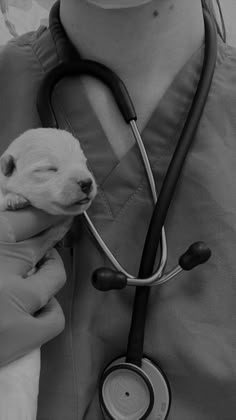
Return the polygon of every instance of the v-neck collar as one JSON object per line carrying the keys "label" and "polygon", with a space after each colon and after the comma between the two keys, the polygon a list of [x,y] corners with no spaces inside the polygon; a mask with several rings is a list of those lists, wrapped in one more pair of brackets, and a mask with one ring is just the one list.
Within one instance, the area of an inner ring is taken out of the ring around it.
{"label": "v-neck collar", "polygon": [[[152,165],[157,162],[160,151],[167,153],[171,153],[176,145],[187,117],[199,81],[204,55],[204,43],[182,67],[168,88],[155,109],[142,132],[142,137]],[[127,161],[134,158],[134,155],[140,155],[136,144],[133,146],[122,159],[119,160],[113,151],[109,141],[96,115],[91,106],[84,88],[80,82],[76,87],[73,81],[71,87],[77,100],[72,107],[71,100],[71,96],[66,93],[67,86],[63,96],[68,102],[63,104],[63,111],[65,118],[67,128],[73,131],[74,133],[82,142],[92,167],[99,177],[99,182],[102,184],[109,175],[122,160]],[[99,162],[99,153],[107,154],[107,161],[111,163],[104,178],[104,164],[101,172],[97,166]],[[218,36],[218,50],[216,68],[220,65],[225,56],[225,49],[222,40]],[[95,142],[99,143],[99,147],[95,147]]]}
{"label": "v-neck collar", "polygon": [[[142,137],[150,157],[151,161],[155,160],[156,148],[164,146],[167,149],[177,142],[187,116],[199,79],[204,57],[204,42],[185,64],[181,68],[164,94],[142,131]],[[54,57],[56,52],[57,62],[59,63],[66,59],[76,60],[81,58],[80,54],[75,49],[75,48],[68,38],[66,33],[60,21],[60,4],[59,0],[53,6],[50,13],[50,26],[54,26],[54,30],[50,32],[54,47]],[[92,127],[96,130],[97,138],[102,142],[101,146],[106,144],[110,150],[110,155],[112,163],[119,162],[112,150],[104,131],[91,106],[84,88],[80,85],[80,90],[78,98],[81,105],[79,110],[82,114],[83,118],[82,125],[82,131],[87,122],[87,128]],[[217,39],[218,46],[216,68],[223,61],[225,54],[225,46],[219,35]],[[76,132],[80,139],[78,119],[74,119],[71,111],[70,117],[65,118],[64,125],[69,125],[71,130]],[[135,148],[135,144],[126,154],[132,153]],[[63,109],[68,111],[69,107],[63,106]],[[88,121],[88,115],[91,115],[91,122]],[[94,147],[93,141],[90,147]],[[152,137],[155,135],[156,140]]]}
{"label": "v-neck collar", "polygon": [[[157,148],[172,149],[178,140],[192,102],[198,83],[203,62],[204,54],[204,42],[185,64],[181,68],[166,91],[153,112],[142,131],[142,137],[148,152],[151,162],[155,162]],[[88,153],[90,148],[94,148],[94,141],[89,142],[89,132],[94,131],[101,147],[104,151],[104,146],[107,146],[111,162],[111,167],[119,163],[119,161],[114,153],[103,129],[90,103],[84,88],[81,83],[77,96],[75,91],[73,97],[78,98],[77,102],[80,118],[76,118],[76,116],[71,108],[69,95],[63,95],[66,100],[67,97],[67,104],[60,104],[59,111],[62,119],[64,119],[63,125],[79,136],[78,138],[87,131],[85,142]],[[80,55],[76,50],[68,38],[66,33],[60,21],[59,10],[60,3],[58,0],[53,6],[50,13],[50,24],[57,28],[52,37],[52,32],[48,31],[52,42],[48,43],[48,48],[43,45],[43,49],[39,49],[38,53],[45,56],[45,52],[49,48],[51,51],[53,46],[54,51],[51,55],[55,65],[55,55],[58,64],[62,62],[67,56],[72,60],[81,59]],[[218,48],[217,54],[216,69],[223,60],[226,54],[226,47],[219,35],[217,38]],[[127,153],[127,155],[132,154],[137,147],[134,145]],[[126,155],[122,158],[127,159]]]}
{"label": "v-neck collar", "polygon": [[[61,127],[68,130],[80,140],[83,149],[88,159],[88,164],[94,173],[102,194],[109,208],[110,214],[114,217],[138,187],[146,175],[137,145],[135,145],[119,160],[113,151],[110,143],[90,103],[82,83],[74,78],[67,78],[55,88],[53,104]],[[169,160],[177,143],[193,99],[199,79],[204,56],[204,44],[203,44],[182,67],[159,102],[142,132],[142,136],[150,161],[153,171],[163,153]],[[226,46],[218,36],[218,47],[216,69],[224,59],[226,52]],[[56,61],[61,61],[59,48],[54,46],[54,63],[56,51],[57,57]],[[122,198],[118,194],[114,200],[114,186],[119,186],[119,191],[122,191]],[[50,50],[55,41],[51,39]]]}
{"label": "v-neck collar", "polygon": [[[191,106],[193,98],[197,88],[203,63],[204,55],[204,42],[191,57],[182,67],[175,77],[159,102],[152,115],[145,127],[142,133],[142,137],[149,154],[150,159],[153,164],[158,160],[157,151],[166,151],[166,153],[171,153],[177,144]],[[217,37],[218,49],[217,56],[215,72],[226,56],[225,46],[220,37]],[[210,88],[213,89],[214,79]]]}

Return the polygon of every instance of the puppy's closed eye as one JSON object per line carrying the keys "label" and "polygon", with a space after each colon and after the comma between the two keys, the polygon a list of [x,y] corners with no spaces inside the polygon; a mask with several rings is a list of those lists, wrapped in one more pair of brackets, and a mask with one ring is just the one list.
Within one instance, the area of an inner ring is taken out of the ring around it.
{"label": "puppy's closed eye", "polygon": [[58,172],[58,168],[53,166],[43,166],[36,168],[32,171],[36,173],[39,172],[37,173],[44,172]]}

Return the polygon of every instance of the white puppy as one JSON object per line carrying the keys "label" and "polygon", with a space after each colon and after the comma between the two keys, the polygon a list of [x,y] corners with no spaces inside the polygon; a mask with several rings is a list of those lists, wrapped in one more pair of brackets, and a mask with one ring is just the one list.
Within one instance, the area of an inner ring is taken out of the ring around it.
{"label": "white puppy", "polygon": [[39,128],[27,131],[12,142],[0,159],[0,210],[14,210],[18,208],[24,207],[28,204],[54,215],[75,215],[83,212],[88,208],[96,194],[96,184],[93,176],[86,166],[86,159],[80,146],[79,141],[66,131],[60,130]]}
{"label": "white puppy", "polygon": [[[72,216],[79,214],[87,210],[97,192],[96,184],[92,173],[88,170],[85,157],[78,141],[68,132],[61,130],[39,128],[27,131],[12,142],[0,159],[0,210],[14,210],[30,205],[53,215],[62,215],[69,216],[62,226],[51,227],[49,242],[42,251],[42,255],[64,236],[71,224]],[[35,420],[37,411],[37,402],[40,367],[40,350],[38,349],[0,369],[0,420]]]}

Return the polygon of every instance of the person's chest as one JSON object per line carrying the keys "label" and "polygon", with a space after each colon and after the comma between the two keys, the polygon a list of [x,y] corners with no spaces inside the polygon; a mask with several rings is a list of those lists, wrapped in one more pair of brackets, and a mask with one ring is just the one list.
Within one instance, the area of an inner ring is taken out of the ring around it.
{"label": "person's chest", "polygon": [[[122,159],[125,155],[135,143],[135,141],[128,123],[124,119],[119,109],[113,94],[111,90],[101,82],[94,78],[88,77],[84,77],[80,80],[91,108],[95,114],[112,148],[118,159]],[[151,78],[144,77],[135,79],[130,83],[124,83],[132,103],[134,107],[137,118],[136,123],[140,133],[142,133],[156,108],[160,100],[164,94],[170,82],[168,78],[158,78],[155,71]]]}

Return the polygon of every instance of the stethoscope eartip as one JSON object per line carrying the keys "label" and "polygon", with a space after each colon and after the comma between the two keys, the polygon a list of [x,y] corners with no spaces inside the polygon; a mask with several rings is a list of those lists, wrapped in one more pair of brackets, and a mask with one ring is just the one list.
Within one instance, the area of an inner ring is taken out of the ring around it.
{"label": "stethoscope eartip", "polygon": [[209,259],[211,255],[211,251],[204,242],[200,241],[192,244],[188,249],[179,259],[179,264],[182,269],[188,271],[201,264],[205,263]]}
{"label": "stethoscope eartip", "polygon": [[127,283],[127,277],[121,272],[113,270],[109,268],[103,267],[97,269],[93,272],[92,279],[92,283],[94,287],[98,290],[103,291],[107,291],[115,289],[122,289],[126,287]]}

